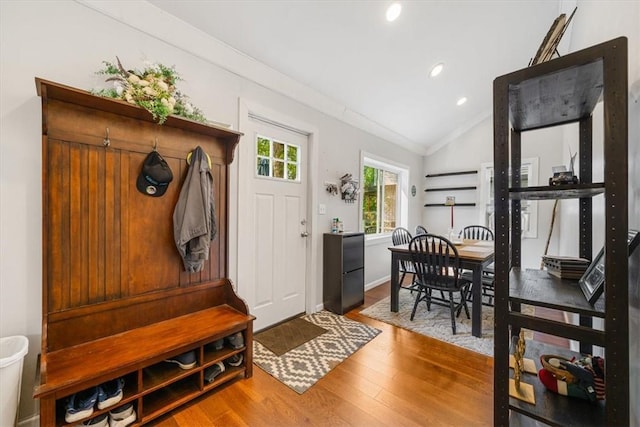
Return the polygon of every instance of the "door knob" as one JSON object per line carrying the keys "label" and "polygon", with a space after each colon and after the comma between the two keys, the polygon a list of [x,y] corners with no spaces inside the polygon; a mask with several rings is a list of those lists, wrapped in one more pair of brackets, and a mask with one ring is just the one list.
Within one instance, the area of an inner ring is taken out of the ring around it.
{"label": "door knob", "polygon": [[307,231],[303,231],[301,234],[301,237],[308,237],[309,233]]}

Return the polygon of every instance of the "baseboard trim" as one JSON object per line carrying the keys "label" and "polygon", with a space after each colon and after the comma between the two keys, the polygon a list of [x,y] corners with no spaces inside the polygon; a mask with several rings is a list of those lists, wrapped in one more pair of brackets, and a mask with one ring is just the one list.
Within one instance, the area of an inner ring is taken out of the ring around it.
{"label": "baseboard trim", "polygon": [[40,419],[39,414],[19,421],[17,425],[19,427],[39,427],[40,423]]}
{"label": "baseboard trim", "polygon": [[365,292],[370,290],[385,283],[390,280],[390,275],[389,275],[376,280],[365,285]]}

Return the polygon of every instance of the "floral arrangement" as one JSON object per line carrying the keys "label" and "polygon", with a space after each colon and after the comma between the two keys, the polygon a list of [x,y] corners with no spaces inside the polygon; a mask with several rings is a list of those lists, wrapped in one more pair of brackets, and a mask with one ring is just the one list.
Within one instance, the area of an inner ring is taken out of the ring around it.
{"label": "floral arrangement", "polygon": [[113,87],[92,91],[96,95],[123,100],[141,107],[150,112],[155,120],[160,124],[164,123],[168,116],[172,114],[203,123],[207,121],[200,110],[191,104],[187,96],[176,90],[176,83],[181,79],[175,69],[161,64],[145,64],[145,68],[141,70],[126,70],[122,65],[118,57],[116,57],[116,64],[103,60],[104,68],[96,73],[107,76],[105,81],[111,83]]}

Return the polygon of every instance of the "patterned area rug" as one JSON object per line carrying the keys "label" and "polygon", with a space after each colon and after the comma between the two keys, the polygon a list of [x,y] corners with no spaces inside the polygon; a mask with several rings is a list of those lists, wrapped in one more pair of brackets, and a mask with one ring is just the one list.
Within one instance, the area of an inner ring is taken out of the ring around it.
{"label": "patterned area rug", "polygon": [[447,307],[432,305],[428,312],[424,301],[419,304],[413,322],[410,317],[414,302],[414,296],[408,291],[401,290],[399,297],[399,312],[390,312],[390,296],[384,299],[360,312],[360,314],[409,330],[493,357],[493,339],[494,335],[493,326],[494,311],[492,307],[482,307],[482,338],[474,337],[471,333],[471,320],[466,318],[464,311],[456,320],[456,335],[452,335],[450,312]]}
{"label": "patterned area rug", "polygon": [[278,357],[257,341],[253,340],[254,358],[254,363],[262,369],[298,393],[302,394],[336,366],[356,351],[378,335],[381,331],[366,325],[326,311],[303,316],[303,319],[327,330],[327,332]]}

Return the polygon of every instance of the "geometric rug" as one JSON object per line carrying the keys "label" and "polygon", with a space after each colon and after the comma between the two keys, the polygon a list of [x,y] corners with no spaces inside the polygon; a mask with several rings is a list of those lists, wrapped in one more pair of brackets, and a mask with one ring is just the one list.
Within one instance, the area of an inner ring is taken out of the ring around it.
{"label": "geometric rug", "polygon": [[[467,318],[463,310],[456,320],[456,336],[452,332],[449,308],[431,304],[431,310],[427,311],[425,302],[419,303],[413,322],[410,318],[415,298],[409,291],[401,290],[399,297],[399,312],[390,312],[390,296],[359,312],[360,314],[424,335],[462,347],[489,356],[493,356],[494,336],[493,324],[494,316],[494,307],[483,306],[481,315],[482,321],[482,338],[474,337],[471,333],[471,320]],[[471,307],[469,303],[470,316],[471,314]]]}
{"label": "geometric rug", "polygon": [[326,329],[320,327],[310,322],[298,317],[285,322],[258,333],[254,335],[253,339],[259,342],[275,354],[279,356],[326,332]]}
{"label": "geometric rug", "polygon": [[253,340],[253,363],[298,393],[302,394],[335,367],[379,334],[380,330],[325,310],[300,317],[328,331],[278,357],[258,341]]}

